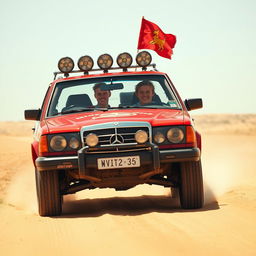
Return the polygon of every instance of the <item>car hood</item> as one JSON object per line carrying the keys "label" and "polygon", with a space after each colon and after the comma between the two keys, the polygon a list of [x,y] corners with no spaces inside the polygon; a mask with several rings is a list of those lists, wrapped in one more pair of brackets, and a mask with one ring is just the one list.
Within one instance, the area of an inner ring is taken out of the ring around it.
{"label": "car hood", "polygon": [[79,113],[64,115],[56,117],[46,119],[46,124],[48,128],[48,133],[73,132],[78,132],[83,126],[87,126],[101,123],[104,124],[110,122],[133,121],[138,122],[140,121],[149,122],[153,127],[156,126],[179,125],[190,124],[190,117],[186,111],[180,110],[156,109],[131,109],[127,110],[114,110],[104,111],[87,112]]}

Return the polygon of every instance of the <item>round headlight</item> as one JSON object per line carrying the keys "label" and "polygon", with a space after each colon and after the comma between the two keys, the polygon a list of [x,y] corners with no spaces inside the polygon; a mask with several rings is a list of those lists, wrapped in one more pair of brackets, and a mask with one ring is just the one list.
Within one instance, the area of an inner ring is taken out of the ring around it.
{"label": "round headlight", "polygon": [[136,57],[136,61],[139,66],[144,67],[148,66],[151,63],[152,59],[152,58],[149,52],[145,51],[141,51],[143,52],[138,53]]}
{"label": "round headlight", "polygon": [[84,72],[90,71],[93,67],[94,63],[92,58],[89,56],[84,56],[80,57],[77,64],[79,68],[82,71],[86,71]]}
{"label": "round headlight", "polygon": [[68,73],[72,71],[74,67],[74,63],[72,59],[69,57],[63,57],[65,58],[61,58],[58,63],[58,67],[60,71],[64,73]]}
{"label": "round headlight", "polygon": [[183,131],[179,128],[172,128],[168,130],[167,135],[168,140],[173,143],[179,143],[183,140],[184,136],[184,135]]}
{"label": "round headlight", "polygon": [[146,131],[142,130],[138,130],[135,134],[135,139],[138,143],[142,144],[146,142],[148,139],[148,135]]}
{"label": "round headlight", "polygon": [[118,55],[117,59],[117,63],[119,67],[123,68],[127,68],[131,66],[133,60],[131,55],[130,54],[125,52],[126,53],[122,53]]}
{"label": "round headlight", "polygon": [[69,141],[69,147],[73,149],[78,149],[80,145],[80,144],[79,140],[75,137],[72,137]]}
{"label": "round headlight", "polygon": [[99,140],[97,135],[93,133],[91,133],[87,135],[85,139],[86,144],[91,147],[93,147],[97,145]]}
{"label": "round headlight", "polygon": [[65,137],[58,135],[57,136],[53,136],[50,141],[50,147],[55,151],[63,151],[65,149],[67,145],[67,141],[66,141]]}
{"label": "round headlight", "polygon": [[111,56],[108,54],[103,54],[101,55],[100,55],[97,61],[98,66],[102,69],[105,70],[109,69],[109,67],[110,69],[113,63],[113,60]]}
{"label": "round headlight", "polygon": [[154,137],[154,141],[159,144],[163,143],[165,141],[165,137],[164,134],[160,133],[162,132],[157,132]]}

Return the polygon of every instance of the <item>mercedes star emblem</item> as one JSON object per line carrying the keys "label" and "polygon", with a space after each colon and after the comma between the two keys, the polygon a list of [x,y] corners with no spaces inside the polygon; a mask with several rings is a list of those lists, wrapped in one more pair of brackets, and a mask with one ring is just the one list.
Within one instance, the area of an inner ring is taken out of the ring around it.
{"label": "mercedes star emblem", "polygon": [[117,134],[113,134],[110,138],[110,144],[120,144],[124,143],[124,139],[121,135]]}

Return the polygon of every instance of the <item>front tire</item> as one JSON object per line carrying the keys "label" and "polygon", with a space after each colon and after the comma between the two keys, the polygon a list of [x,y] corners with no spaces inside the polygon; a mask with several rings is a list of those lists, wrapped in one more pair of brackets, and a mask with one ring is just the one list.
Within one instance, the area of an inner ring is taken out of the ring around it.
{"label": "front tire", "polygon": [[41,216],[56,216],[61,214],[62,210],[62,197],[60,193],[59,176],[59,175],[58,171],[39,171],[35,170],[36,183],[37,193],[38,204],[39,214]]}
{"label": "front tire", "polygon": [[201,160],[197,161],[193,161],[185,162],[181,163],[180,184],[179,190],[181,207],[184,209],[195,209],[203,207],[204,200],[203,181],[202,173]]}

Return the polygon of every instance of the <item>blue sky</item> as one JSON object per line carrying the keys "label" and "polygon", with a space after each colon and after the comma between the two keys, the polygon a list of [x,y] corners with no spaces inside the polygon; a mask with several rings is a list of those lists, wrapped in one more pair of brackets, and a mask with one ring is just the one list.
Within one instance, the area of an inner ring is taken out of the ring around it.
{"label": "blue sky", "polygon": [[6,1],[0,0],[0,29],[1,33],[0,48],[0,121],[9,120],[23,120],[24,109],[40,107],[48,85],[53,79],[53,72],[57,70],[57,62],[62,57],[69,56],[73,58],[76,63],[80,56],[89,55],[93,57],[95,61],[100,54],[109,53],[115,58],[120,53],[126,51],[135,56],[137,51],[137,44],[142,16],[158,25],[164,32],[176,35],[177,39],[172,60],[165,59],[152,52],[153,61],[159,70],[168,73],[183,99],[195,97],[203,97],[204,109],[194,111],[195,114],[214,113],[256,113],[256,96],[256,14],[256,0],[198,0],[192,1],[178,0],[116,1],[58,0],[52,1],[22,0],[24,1],[12,0]]}

